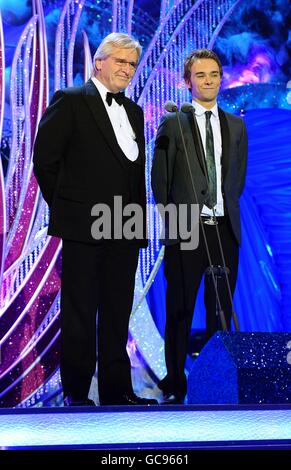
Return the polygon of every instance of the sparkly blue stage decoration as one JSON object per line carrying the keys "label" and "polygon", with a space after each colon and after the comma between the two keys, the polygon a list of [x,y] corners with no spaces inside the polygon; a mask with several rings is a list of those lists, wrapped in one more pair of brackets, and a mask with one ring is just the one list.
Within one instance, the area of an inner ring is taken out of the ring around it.
{"label": "sparkly blue stage decoration", "polygon": [[212,337],[195,361],[188,378],[188,404],[273,404],[277,403],[284,404],[291,404],[291,362],[290,358],[291,340],[291,333],[246,333],[240,332],[230,333],[219,332]]}

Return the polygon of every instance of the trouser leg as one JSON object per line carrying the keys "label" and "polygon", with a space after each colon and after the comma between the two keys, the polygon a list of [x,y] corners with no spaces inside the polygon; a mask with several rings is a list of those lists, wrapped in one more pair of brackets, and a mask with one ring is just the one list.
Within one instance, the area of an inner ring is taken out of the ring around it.
{"label": "trouser leg", "polygon": [[86,398],[88,394],[92,377],[96,366],[96,316],[99,293],[99,280],[98,267],[102,254],[99,246],[65,240],[63,241],[62,264],[61,313],[61,354],[60,361],[61,377],[64,395],[70,395],[77,400]]}
{"label": "trouser leg", "polygon": [[197,292],[201,281],[203,270],[203,252],[200,246],[195,250],[184,251],[180,249],[180,245],[167,246],[165,250],[165,274],[167,281],[166,306],[165,347],[165,355],[167,370],[167,375],[160,385],[163,390],[182,397],[186,395],[187,388],[186,377],[184,371],[193,314]]}
{"label": "trouser leg", "polygon": [[100,402],[109,401],[119,397],[124,393],[128,392],[132,392],[131,373],[131,367],[126,348],[128,337],[129,320],[133,302],[135,279],[135,275],[137,267],[139,248],[134,245],[123,245],[113,242],[107,244],[102,276],[101,287],[100,305],[98,311],[98,382]]}

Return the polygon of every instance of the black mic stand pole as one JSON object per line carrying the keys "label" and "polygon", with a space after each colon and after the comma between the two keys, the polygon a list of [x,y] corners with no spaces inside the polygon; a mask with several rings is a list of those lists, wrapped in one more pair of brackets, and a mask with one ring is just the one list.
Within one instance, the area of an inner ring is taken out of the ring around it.
{"label": "black mic stand pole", "polygon": [[[227,287],[229,298],[231,303],[232,315],[234,322],[235,330],[239,332],[239,325],[237,316],[234,307],[233,300],[230,287],[229,278],[229,270],[226,266],[225,258],[223,250],[216,216],[213,205],[212,208],[212,216],[216,230],[217,237],[221,256],[223,265],[223,269],[226,280]],[[182,112],[186,113],[191,112],[193,117],[194,125],[194,133],[195,133],[199,151],[203,163],[203,167],[206,177],[208,188],[209,193],[209,179],[206,164],[204,150],[201,142],[200,133],[197,122],[195,114],[195,110],[194,106],[190,103],[183,103],[181,107]]]}
{"label": "black mic stand pole", "polygon": [[[196,203],[199,208],[199,204],[196,190],[191,170],[190,164],[189,157],[185,141],[181,124],[178,107],[174,102],[167,102],[165,105],[165,110],[169,112],[175,112],[176,114],[179,129],[181,136],[182,142],[187,164],[188,169],[191,181],[192,191],[193,189],[194,196]],[[221,323],[223,331],[227,331],[227,327],[223,310],[222,309],[220,300],[217,285],[217,281],[212,268],[211,273],[213,283],[215,290],[216,299],[218,306],[220,318]],[[201,215],[199,210],[199,220],[202,232],[207,254],[209,265],[213,268],[212,262],[207,240],[204,226]]]}

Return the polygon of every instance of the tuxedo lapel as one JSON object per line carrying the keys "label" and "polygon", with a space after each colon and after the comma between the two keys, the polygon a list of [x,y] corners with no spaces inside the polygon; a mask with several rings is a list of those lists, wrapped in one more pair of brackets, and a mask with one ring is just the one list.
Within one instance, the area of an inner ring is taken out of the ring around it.
{"label": "tuxedo lapel", "polygon": [[226,116],[223,110],[219,108],[218,107],[220,125],[221,129],[222,145],[222,155],[221,159],[222,169],[222,175],[224,181],[225,179],[228,171],[229,165],[229,160],[230,140],[229,127]]}
{"label": "tuxedo lapel", "polygon": [[134,132],[136,137],[136,141],[139,149],[139,154],[141,157],[142,163],[144,163],[145,158],[143,142],[144,140],[144,129],[142,129],[142,122],[136,111],[136,107],[135,103],[128,99],[124,104],[129,121],[132,128]]}
{"label": "tuxedo lapel", "polygon": [[112,150],[115,156],[125,169],[126,162],[125,158],[126,158],[118,144],[111,122],[99,92],[91,79],[84,85],[85,91],[84,98],[94,117],[97,125],[107,142],[109,146]]}
{"label": "tuxedo lapel", "polygon": [[[192,112],[189,112],[185,115],[187,115],[188,122],[190,127],[193,139],[194,148],[202,171],[205,176],[205,174],[203,160],[204,159],[205,160],[202,141],[201,140],[200,131],[199,133],[198,125],[195,126],[194,119]],[[199,146],[197,142],[199,140],[201,145]],[[202,149],[203,153],[204,154],[201,154],[200,149]]]}

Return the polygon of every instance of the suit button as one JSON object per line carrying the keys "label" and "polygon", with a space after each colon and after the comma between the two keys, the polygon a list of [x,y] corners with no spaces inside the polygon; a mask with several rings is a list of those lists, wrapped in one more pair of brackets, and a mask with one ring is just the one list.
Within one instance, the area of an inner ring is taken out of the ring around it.
{"label": "suit button", "polygon": [[206,190],[202,190],[201,193],[203,195],[207,194],[206,193]]}

